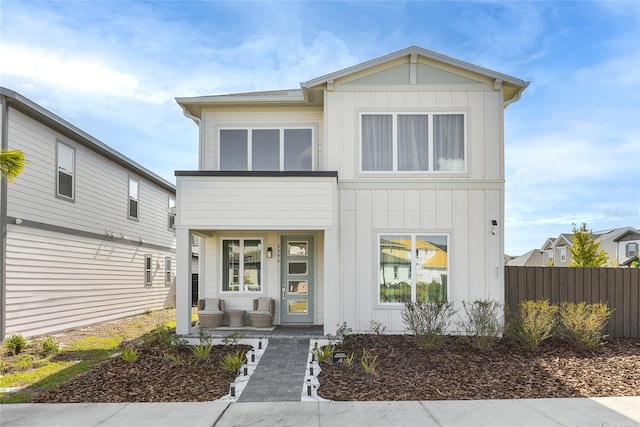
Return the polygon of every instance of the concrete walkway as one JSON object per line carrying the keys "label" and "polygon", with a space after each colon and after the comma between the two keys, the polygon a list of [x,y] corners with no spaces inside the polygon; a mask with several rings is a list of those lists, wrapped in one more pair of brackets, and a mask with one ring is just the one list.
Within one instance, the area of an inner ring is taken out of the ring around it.
{"label": "concrete walkway", "polygon": [[216,402],[190,403],[36,404],[0,405],[0,423],[3,427],[26,426],[36,427],[141,426],[214,426],[218,427],[235,426],[332,426],[424,426],[431,427],[508,426],[542,427],[554,426],[587,427],[640,426],[640,397],[622,397],[618,398],[451,401],[363,402],[265,402],[230,403]]}
{"label": "concrete walkway", "polygon": [[237,402],[287,402],[296,401],[300,403],[309,351],[309,339],[301,338],[270,338],[268,345],[256,368],[239,398]]}

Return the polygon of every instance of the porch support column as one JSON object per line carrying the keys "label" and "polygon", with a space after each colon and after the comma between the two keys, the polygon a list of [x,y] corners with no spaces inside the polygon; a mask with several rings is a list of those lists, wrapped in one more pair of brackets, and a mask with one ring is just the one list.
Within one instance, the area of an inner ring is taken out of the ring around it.
{"label": "porch support column", "polygon": [[191,268],[191,234],[189,229],[178,228],[176,231],[176,333],[179,335],[188,335],[191,331],[191,301],[192,297],[191,280],[192,273]]}
{"label": "porch support column", "polygon": [[341,316],[339,273],[340,268],[338,240],[338,233],[336,228],[324,229],[324,312],[324,334],[336,335],[336,326]]}

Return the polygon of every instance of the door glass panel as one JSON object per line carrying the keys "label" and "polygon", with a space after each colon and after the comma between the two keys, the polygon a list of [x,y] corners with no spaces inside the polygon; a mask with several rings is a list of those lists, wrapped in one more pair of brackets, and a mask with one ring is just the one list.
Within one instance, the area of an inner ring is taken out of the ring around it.
{"label": "door glass panel", "polygon": [[280,170],[280,131],[277,129],[260,129],[252,131],[252,171],[276,171]]}
{"label": "door glass panel", "polygon": [[307,254],[307,242],[289,242],[288,245],[288,255],[301,256],[306,256]]}
{"label": "door glass panel", "polygon": [[308,301],[306,300],[290,300],[292,301],[288,301],[288,306],[287,304],[289,314],[307,314],[308,312]]}
{"label": "door glass panel", "polygon": [[312,171],[312,133],[311,129],[284,129],[284,169],[288,171]]}
{"label": "door glass panel", "polygon": [[305,261],[289,261],[288,264],[288,274],[293,275],[306,275],[307,273],[307,262]]}
{"label": "door glass panel", "polygon": [[306,281],[289,281],[288,284],[288,293],[291,295],[307,295],[308,293],[308,281],[304,280]]}

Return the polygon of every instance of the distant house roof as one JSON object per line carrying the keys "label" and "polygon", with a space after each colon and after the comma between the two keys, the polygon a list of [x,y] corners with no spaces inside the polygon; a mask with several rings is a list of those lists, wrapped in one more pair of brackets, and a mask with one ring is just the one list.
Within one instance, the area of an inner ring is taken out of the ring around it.
{"label": "distant house roof", "polygon": [[511,260],[507,264],[507,266],[544,266],[543,259],[543,250],[538,249],[534,249],[522,255]]}
{"label": "distant house roof", "polygon": [[46,109],[25,97],[14,91],[0,86],[0,96],[5,97],[7,104],[26,115],[46,125],[67,137],[121,166],[146,179],[164,189],[175,194],[176,190],[174,185],[122,154],[83,131]]}
{"label": "distant house roof", "polygon": [[274,90],[268,91],[213,95],[190,97],[179,97],[175,100],[183,109],[186,115],[192,118],[200,117],[202,106],[228,105],[279,105],[283,104],[290,105],[321,106],[323,102],[323,90],[324,86],[338,79],[403,58],[408,57],[411,62],[419,56],[427,59],[435,63],[453,67],[491,79],[502,88],[504,106],[518,100],[529,83],[523,80],[462,61],[420,47],[412,46],[405,49],[337,71],[300,83],[301,89]]}

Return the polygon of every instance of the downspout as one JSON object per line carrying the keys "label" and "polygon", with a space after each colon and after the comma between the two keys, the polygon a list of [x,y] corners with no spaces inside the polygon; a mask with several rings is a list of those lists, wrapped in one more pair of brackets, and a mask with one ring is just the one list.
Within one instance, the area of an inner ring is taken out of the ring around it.
{"label": "downspout", "polygon": [[182,106],[184,116],[194,121],[197,125],[199,129],[199,148],[198,169],[203,171],[203,154],[202,150],[203,150],[202,144],[203,140],[203,130],[201,124],[201,118],[195,116],[188,112],[186,107]]}
{"label": "downspout", "polygon": [[[0,273],[0,341],[4,340],[5,336],[6,322],[6,248],[7,226],[7,180],[3,175],[0,179],[0,259],[1,266]],[[8,148],[8,98],[4,95],[0,95],[1,120],[0,137],[0,148],[4,150]]]}

